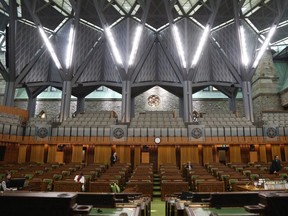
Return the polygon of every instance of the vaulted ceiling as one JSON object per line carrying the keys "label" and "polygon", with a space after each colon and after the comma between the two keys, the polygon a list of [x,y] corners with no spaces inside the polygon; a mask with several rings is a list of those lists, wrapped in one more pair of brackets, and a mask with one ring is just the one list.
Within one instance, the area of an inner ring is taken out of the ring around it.
{"label": "vaulted ceiling", "polygon": [[[278,26],[277,30],[270,42],[275,60],[287,62],[288,20],[287,1],[275,0],[106,0],[23,0],[14,1],[0,0],[0,42],[1,52],[6,54],[6,62],[1,62],[0,70],[6,81],[14,81],[17,87],[25,87],[29,94],[35,97],[50,85],[62,90],[64,81],[71,82],[72,94],[77,97],[85,97],[100,86],[104,85],[116,91],[121,93],[123,80],[131,82],[132,96],[136,96],[156,85],[160,86],[178,96],[183,96],[183,81],[192,81],[193,93],[210,85],[214,86],[228,96],[234,94],[235,88],[241,87],[243,81],[250,81],[256,69],[251,66],[270,28],[274,25]],[[244,68],[241,62],[239,28],[240,24],[244,27],[246,33],[247,53],[249,60],[248,66]],[[75,40],[71,68],[65,68],[66,52],[71,25],[75,27]],[[49,36],[53,47],[62,67],[57,68],[39,32],[39,27],[43,27]],[[190,66],[198,47],[206,25],[210,28],[209,38],[205,43],[200,59],[196,66]],[[137,26],[145,27],[139,37],[140,41],[133,64],[128,63]],[[123,63],[118,63],[109,42],[108,33],[104,30],[109,26]],[[172,31],[172,26],[178,26],[180,42],[183,47],[183,58],[181,56]],[[14,33],[16,37],[9,37],[8,27],[16,21]],[[8,60],[15,57],[15,71],[11,70]],[[12,47],[8,46],[11,42],[9,38],[15,39]],[[183,59],[188,63],[186,67],[183,63]]]}

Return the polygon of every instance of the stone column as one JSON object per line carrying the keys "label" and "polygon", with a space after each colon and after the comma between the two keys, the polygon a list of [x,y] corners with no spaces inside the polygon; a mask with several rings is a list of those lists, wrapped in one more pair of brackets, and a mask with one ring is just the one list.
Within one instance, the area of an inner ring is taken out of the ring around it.
{"label": "stone column", "polygon": [[184,81],[183,84],[183,118],[185,122],[192,122],[193,103],[192,100],[192,82],[190,81]]}
{"label": "stone column", "polygon": [[278,87],[278,76],[277,76],[272,57],[271,51],[267,50],[264,54],[254,75],[252,79],[252,96],[254,112],[254,116],[256,121],[261,119],[261,112],[265,110],[283,110],[281,103],[280,97],[277,91]]}

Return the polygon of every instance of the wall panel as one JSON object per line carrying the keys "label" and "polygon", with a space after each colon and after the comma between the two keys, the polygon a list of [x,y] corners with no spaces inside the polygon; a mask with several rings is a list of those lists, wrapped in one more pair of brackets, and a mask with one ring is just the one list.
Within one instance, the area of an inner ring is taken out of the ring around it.
{"label": "wall panel", "polygon": [[206,164],[204,163],[214,162],[213,159],[213,149],[212,147],[214,146],[210,145],[203,145],[203,163]]}
{"label": "wall panel", "polygon": [[158,166],[162,164],[166,164],[169,163],[177,165],[176,164],[176,150],[175,146],[158,146]]}
{"label": "wall panel", "polygon": [[199,156],[198,145],[192,145],[190,146],[184,146],[180,147],[180,152],[181,158],[180,163],[183,164],[188,162],[189,160],[192,163],[199,163]]}
{"label": "wall panel", "polygon": [[83,146],[81,145],[73,145],[72,148],[72,160],[71,162],[81,163],[83,158]]}
{"label": "wall panel", "polygon": [[109,164],[110,166],[111,150],[111,146],[109,145],[102,145],[98,146],[95,146],[94,153],[94,163],[102,163]]}
{"label": "wall panel", "polygon": [[230,162],[241,162],[241,156],[240,145],[238,144],[234,144],[229,146],[230,156]]}
{"label": "wall panel", "polygon": [[271,155],[273,160],[274,158],[274,156],[278,155],[280,160],[284,160],[281,158],[281,155],[280,144],[271,144]]}
{"label": "wall panel", "polygon": [[26,160],[26,153],[27,145],[20,145],[19,147],[18,162],[19,163],[24,163]]}
{"label": "wall panel", "polygon": [[266,146],[265,144],[260,144],[259,147],[259,162],[267,162],[267,159]]}
{"label": "wall panel", "polygon": [[39,144],[41,145],[31,145],[31,150],[30,161],[33,162],[44,162],[44,147],[46,146]]}
{"label": "wall panel", "polygon": [[116,151],[119,159],[121,163],[129,163],[131,162],[130,157],[131,159],[130,152],[130,146],[124,146],[120,145],[122,146],[117,146],[117,150]]}
{"label": "wall panel", "polygon": [[48,150],[47,162],[50,163],[55,162],[56,157],[57,145],[49,145]]}

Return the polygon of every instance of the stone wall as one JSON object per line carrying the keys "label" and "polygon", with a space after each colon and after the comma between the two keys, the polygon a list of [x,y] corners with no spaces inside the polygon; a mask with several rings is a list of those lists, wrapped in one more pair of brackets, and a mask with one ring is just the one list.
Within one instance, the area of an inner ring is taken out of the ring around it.
{"label": "stone wall", "polygon": [[[147,102],[147,97],[150,94],[144,94],[139,96],[135,100],[135,114],[146,111],[174,111],[177,113],[179,110],[179,100],[176,96],[168,97],[166,94],[164,98],[160,96],[160,103],[158,107],[150,107]],[[229,104],[227,99],[212,99],[214,100],[207,99],[203,99],[199,100],[195,99],[193,103],[194,110],[204,113],[230,113],[229,108]],[[85,112],[93,112],[103,110],[114,110],[121,119],[121,101],[107,101],[103,100],[99,101],[93,100],[86,100],[85,103]],[[37,102],[35,114],[37,115],[41,110],[45,111],[49,120],[57,116],[60,112],[61,100],[42,100]],[[27,109],[27,101],[19,100],[15,102],[15,106],[23,109]],[[241,115],[243,115],[243,105],[242,100],[237,100],[237,112]],[[76,110],[77,102],[76,100],[72,100],[70,108],[70,116]]]}
{"label": "stone wall", "polygon": [[271,52],[270,51],[266,51],[263,56],[255,73],[252,80],[252,87],[253,109],[253,113],[256,121],[261,119],[261,112],[265,110],[283,110],[281,103],[280,96],[277,91],[279,83],[278,82],[278,77],[274,65]]}

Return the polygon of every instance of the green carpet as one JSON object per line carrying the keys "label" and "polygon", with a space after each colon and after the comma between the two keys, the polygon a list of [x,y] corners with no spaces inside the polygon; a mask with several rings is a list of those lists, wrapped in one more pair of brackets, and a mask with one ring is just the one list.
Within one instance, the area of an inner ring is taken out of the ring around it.
{"label": "green carpet", "polygon": [[153,201],[151,203],[151,216],[164,216],[165,214],[165,202],[160,200],[162,199],[160,198],[153,198]]}

